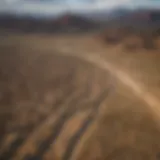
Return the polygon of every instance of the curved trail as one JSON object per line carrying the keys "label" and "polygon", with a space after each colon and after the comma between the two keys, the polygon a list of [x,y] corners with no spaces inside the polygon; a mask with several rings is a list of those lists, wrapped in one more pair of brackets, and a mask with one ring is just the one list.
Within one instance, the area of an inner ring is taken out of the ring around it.
{"label": "curved trail", "polygon": [[[31,54],[30,60],[26,54],[25,59],[29,59],[30,65],[24,63],[23,69],[26,69],[28,73],[27,77],[31,77],[31,79],[27,79],[32,87],[32,92],[36,91],[39,92],[39,96],[35,100],[35,104],[31,106],[24,101],[21,97],[22,101],[18,106],[19,96],[14,100],[16,104],[12,111],[13,117],[11,127],[9,131],[6,131],[2,147],[0,154],[0,159],[9,160],[28,160],[39,159],[37,160],[45,159],[44,156],[52,155],[53,160],[53,152],[57,152],[55,156],[57,156],[61,159],[70,160],[81,143],[81,139],[86,137],[92,133],[92,128],[95,127],[94,123],[99,115],[99,111],[103,110],[103,105],[108,98],[113,88],[113,82],[110,78],[110,74],[83,60],[78,58],[61,55],[57,55],[53,54],[37,55],[35,62]],[[16,90],[19,77],[14,74],[16,81],[12,84],[16,85]],[[6,67],[4,63],[1,67],[2,72]],[[9,56],[4,54],[4,59],[7,60]],[[12,78],[9,67],[8,74]],[[15,64],[10,62],[12,69]],[[28,120],[28,116],[31,116],[30,121]],[[12,138],[10,139],[13,135],[17,135]],[[19,89],[16,93],[20,93]],[[6,123],[10,123],[10,119]],[[29,99],[29,101],[33,101]]]}
{"label": "curved trail", "polygon": [[[159,136],[160,131],[154,119],[155,115],[159,116],[158,112],[160,101],[153,95],[146,92],[145,88],[130,75],[115,67],[102,56],[95,52],[91,54],[79,50],[79,52],[74,48],[68,49],[63,47],[56,50],[55,52],[55,48],[48,52],[46,51],[40,53],[38,49],[33,52],[29,50],[25,56],[24,63],[20,60],[17,62],[21,62],[17,68],[21,67],[24,74],[24,78],[31,89],[32,97],[28,99],[34,104],[27,103],[23,105],[26,101],[22,101],[26,96],[25,92],[21,97],[22,90],[13,93],[17,94],[14,102],[19,102],[19,106],[25,107],[24,109],[18,108],[18,105],[13,108],[15,112],[9,133],[4,142],[5,146],[3,147],[4,151],[0,152],[0,156],[5,160],[61,160],[76,160],[109,159],[113,159],[115,152],[123,154],[118,155],[118,160],[125,160],[125,154],[134,159],[143,159],[148,160],[146,157],[154,157],[159,154],[160,148],[160,141]],[[37,97],[33,94],[36,90],[39,94]],[[13,69],[12,64],[8,72]],[[17,85],[18,81],[15,79],[14,83]],[[9,67],[8,57],[4,56],[7,60]],[[16,60],[14,66],[18,65]],[[19,114],[15,109],[19,109]],[[18,80],[22,78],[17,76]],[[30,122],[28,116],[31,116]],[[19,87],[23,86],[23,82]],[[147,156],[143,158],[143,154]]]}
{"label": "curved trail", "polygon": [[109,71],[110,73],[111,74],[119,80],[124,84],[128,86],[134,93],[137,96],[142,99],[153,112],[158,118],[159,120],[160,118],[160,103],[159,99],[155,97],[152,93],[147,92],[145,88],[141,86],[139,82],[135,80],[128,74],[124,72],[123,71],[116,68],[111,64],[104,58],[101,56],[93,54],[75,54],[71,52],[65,52],[65,51],[61,53],[70,56],[75,56],[84,60],[90,62],[94,64],[98,67],[102,68],[105,70]]}

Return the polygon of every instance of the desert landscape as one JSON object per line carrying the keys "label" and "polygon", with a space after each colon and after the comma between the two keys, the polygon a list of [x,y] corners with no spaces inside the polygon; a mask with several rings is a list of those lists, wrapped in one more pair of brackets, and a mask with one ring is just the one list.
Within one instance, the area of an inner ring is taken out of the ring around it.
{"label": "desert landscape", "polygon": [[[138,27],[132,28],[128,27],[120,26],[114,28],[105,26],[103,30],[96,30],[96,32],[65,34],[31,33],[12,31],[6,31],[2,26],[0,34],[0,117],[0,160],[133,160],[160,160],[160,70],[160,66],[159,62],[160,56],[160,40],[158,27],[149,27],[141,33]],[[116,25],[113,21],[108,24]]]}

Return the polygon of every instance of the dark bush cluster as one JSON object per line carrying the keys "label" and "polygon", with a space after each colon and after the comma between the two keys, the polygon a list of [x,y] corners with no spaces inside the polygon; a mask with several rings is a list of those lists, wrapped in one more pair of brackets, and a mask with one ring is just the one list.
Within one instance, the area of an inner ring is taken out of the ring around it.
{"label": "dark bush cluster", "polygon": [[154,28],[141,29],[137,28],[129,27],[124,27],[120,28],[108,29],[104,32],[103,37],[103,39],[106,44],[113,45],[123,44],[124,48],[128,50],[132,50],[143,49],[141,48],[148,50],[153,50],[158,49],[158,45],[156,43],[160,36],[160,28],[157,27],[156,29]]}

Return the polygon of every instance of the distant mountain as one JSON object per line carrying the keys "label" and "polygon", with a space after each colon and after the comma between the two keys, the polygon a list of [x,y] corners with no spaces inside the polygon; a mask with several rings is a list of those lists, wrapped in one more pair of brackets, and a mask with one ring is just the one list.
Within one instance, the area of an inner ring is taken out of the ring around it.
{"label": "distant mountain", "polygon": [[112,19],[126,15],[132,12],[132,10],[131,9],[123,8],[116,8],[112,9],[108,10],[108,9],[96,11],[95,12],[91,12],[82,14],[82,16],[83,16],[94,21],[100,22],[104,22],[109,20]]}
{"label": "distant mountain", "polygon": [[108,25],[119,27],[127,26],[130,27],[134,28],[136,27],[140,28],[144,29],[142,28],[153,27],[160,27],[160,10],[138,9],[127,13],[127,12],[118,16],[118,13],[116,17],[115,15],[115,18],[111,18],[109,22],[108,20]]}
{"label": "distant mountain", "polygon": [[133,11],[131,9],[123,8],[117,8],[113,10],[108,14],[109,18],[109,19],[120,18],[127,15],[132,13]]}
{"label": "distant mountain", "polygon": [[81,16],[77,15],[67,14],[69,15],[66,15],[59,17],[56,21],[57,24],[61,24],[61,25],[66,27],[66,28],[70,29],[81,30],[79,29],[86,30],[91,29],[97,26],[97,24],[92,21]]}
{"label": "distant mountain", "polygon": [[96,28],[97,26],[98,25],[94,22],[90,20],[85,18],[78,15],[66,14],[67,15],[63,15],[56,18],[37,18],[37,19],[33,17],[27,16],[0,15],[0,27],[1,29],[5,29],[17,31],[26,32],[78,32],[92,30]]}
{"label": "distant mountain", "polygon": [[124,8],[117,8],[113,10],[102,10],[98,12],[79,14],[67,13],[63,15],[59,15],[58,17],[43,17],[23,16],[19,16],[6,14],[0,15],[0,29],[11,30],[15,31],[28,32],[49,32],[58,33],[63,32],[70,33],[91,31],[99,29],[104,29],[107,27],[124,27],[126,26],[132,28],[139,28],[143,29],[148,27],[152,27],[156,28],[160,27],[160,10],[148,10],[140,9],[132,10]]}

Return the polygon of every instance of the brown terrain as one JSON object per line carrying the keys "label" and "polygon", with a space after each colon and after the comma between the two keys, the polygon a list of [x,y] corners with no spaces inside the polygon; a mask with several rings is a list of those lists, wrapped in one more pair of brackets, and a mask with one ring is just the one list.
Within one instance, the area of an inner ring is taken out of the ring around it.
{"label": "brown terrain", "polygon": [[[0,39],[0,85],[1,89],[0,98],[0,113],[1,117],[0,126],[0,160],[133,160],[160,160],[160,103],[159,74],[160,66],[159,61],[160,57],[159,52],[160,50],[158,45],[160,42],[158,38],[155,41],[155,47],[143,46],[144,38],[135,34],[131,34],[123,39],[121,35],[115,37],[115,31],[106,32],[102,35],[59,35],[33,34],[29,35],[19,34],[6,34],[2,33]],[[154,39],[147,34],[143,34],[148,36],[148,41],[153,42]],[[124,36],[124,31],[117,31]]]}

